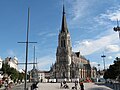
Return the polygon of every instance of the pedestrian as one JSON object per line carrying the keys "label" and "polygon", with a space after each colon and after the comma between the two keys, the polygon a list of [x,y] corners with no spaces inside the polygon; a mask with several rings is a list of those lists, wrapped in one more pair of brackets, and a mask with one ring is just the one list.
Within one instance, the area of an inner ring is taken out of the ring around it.
{"label": "pedestrian", "polygon": [[8,90],[8,84],[9,83],[5,82],[5,90]]}
{"label": "pedestrian", "polygon": [[81,90],[84,90],[84,87],[83,82],[80,82],[80,86]]}
{"label": "pedestrian", "polygon": [[63,87],[63,83],[61,81],[61,87],[60,85],[61,89]]}
{"label": "pedestrian", "polygon": [[77,90],[78,81],[75,81],[75,89]]}
{"label": "pedestrian", "polygon": [[37,90],[37,88],[38,88],[36,83],[33,83],[31,87],[32,89],[33,90]]}

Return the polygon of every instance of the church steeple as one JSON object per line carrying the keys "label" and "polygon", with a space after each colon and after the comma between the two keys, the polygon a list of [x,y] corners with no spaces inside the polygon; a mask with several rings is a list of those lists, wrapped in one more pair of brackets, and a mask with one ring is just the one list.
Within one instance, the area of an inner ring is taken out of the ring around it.
{"label": "church steeple", "polygon": [[65,32],[68,33],[68,31],[66,19],[65,12],[65,8],[63,4],[63,12],[62,21],[61,32]]}
{"label": "church steeple", "polygon": [[63,78],[61,79],[67,78],[69,81],[70,77],[70,69],[71,59],[72,49],[71,44],[70,33],[68,31],[66,19],[65,11],[64,4],[63,6],[62,21],[61,30],[59,34],[58,43],[58,45],[56,55],[56,74],[57,78]]}

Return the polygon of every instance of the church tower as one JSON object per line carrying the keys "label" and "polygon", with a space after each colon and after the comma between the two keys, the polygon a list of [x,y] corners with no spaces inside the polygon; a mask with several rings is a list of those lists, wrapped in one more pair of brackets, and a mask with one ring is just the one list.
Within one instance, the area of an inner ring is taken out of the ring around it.
{"label": "church tower", "polygon": [[55,72],[56,70],[56,75],[55,75],[57,79],[65,79],[65,77],[68,81],[70,78],[70,70],[71,58],[72,50],[71,43],[70,34],[68,30],[67,25],[65,11],[64,4],[63,7],[63,11],[62,22],[61,29],[59,33],[58,40],[58,45],[56,55],[56,61],[55,68],[56,66],[55,70],[56,68]]}

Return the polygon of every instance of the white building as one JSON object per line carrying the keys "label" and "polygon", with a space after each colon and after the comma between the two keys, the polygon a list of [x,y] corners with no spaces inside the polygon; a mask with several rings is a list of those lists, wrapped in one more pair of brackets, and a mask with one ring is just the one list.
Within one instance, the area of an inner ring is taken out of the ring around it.
{"label": "white building", "polygon": [[38,71],[39,81],[42,82],[49,82],[50,77],[49,72],[50,71]]}
{"label": "white building", "polygon": [[[2,67],[2,61],[3,61],[0,56],[0,70]],[[0,71],[0,80],[2,80],[3,76],[2,75],[2,71]]]}
{"label": "white building", "polygon": [[38,73],[40,83],[41,82],[46,82],[45,75],[44,71],[39,71]]}
{"label": "white building", "polygon": [[2,67],[2,61],[3,61],[0,56],[0,70]]}
{"label": "white building", "polygon": [[9,65],[11,65],[9,66],[17,70],[18,72],[18,61],[17,57],[14,56],[13,58],[9,57],[5,58],[5,63],[7,63]]}

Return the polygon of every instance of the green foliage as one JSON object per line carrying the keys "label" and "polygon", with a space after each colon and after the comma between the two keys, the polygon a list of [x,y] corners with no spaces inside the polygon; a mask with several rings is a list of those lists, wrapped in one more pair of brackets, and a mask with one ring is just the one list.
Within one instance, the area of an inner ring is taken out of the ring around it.
{"label": "green foliage", "polygon": [[7,63],[3,63],[2,66],[1,72],[2,70],[4,75],[6,73],[7,73],[9,77],[10,73],[10,67]]}
{"label": "green foliage", "polygon": [[14,82],[18,79],[19,73],[16,69],[12,68],[10,68],[10,77]]}
{"label": "green foliage", "polygon": [[22,83],[22,81],[24,78],[24,73],[19,73],[18,81],[19,79]]}
{"label": "green foliage", "polygon": [[7,63],[3,63],[1,71],[2,69],[3,73],[4,74],[8,74],[9,77],[10,75],[11,81],[12,79],[15,83],[16,81],[17,80],[21,80],[22,81],[24,77],[24,74],[23,73],[19,73],[16,69],[10,67]]}
{"label": "green foliage", "polygon": [[104,74],[104,78],[106,79],[110,78],[108,79],[115,79],[119,76],[120,72],[120,58],[116,58],[116,61],[115,59],[114,64],[109,66],[109,69],[106,70]]}

